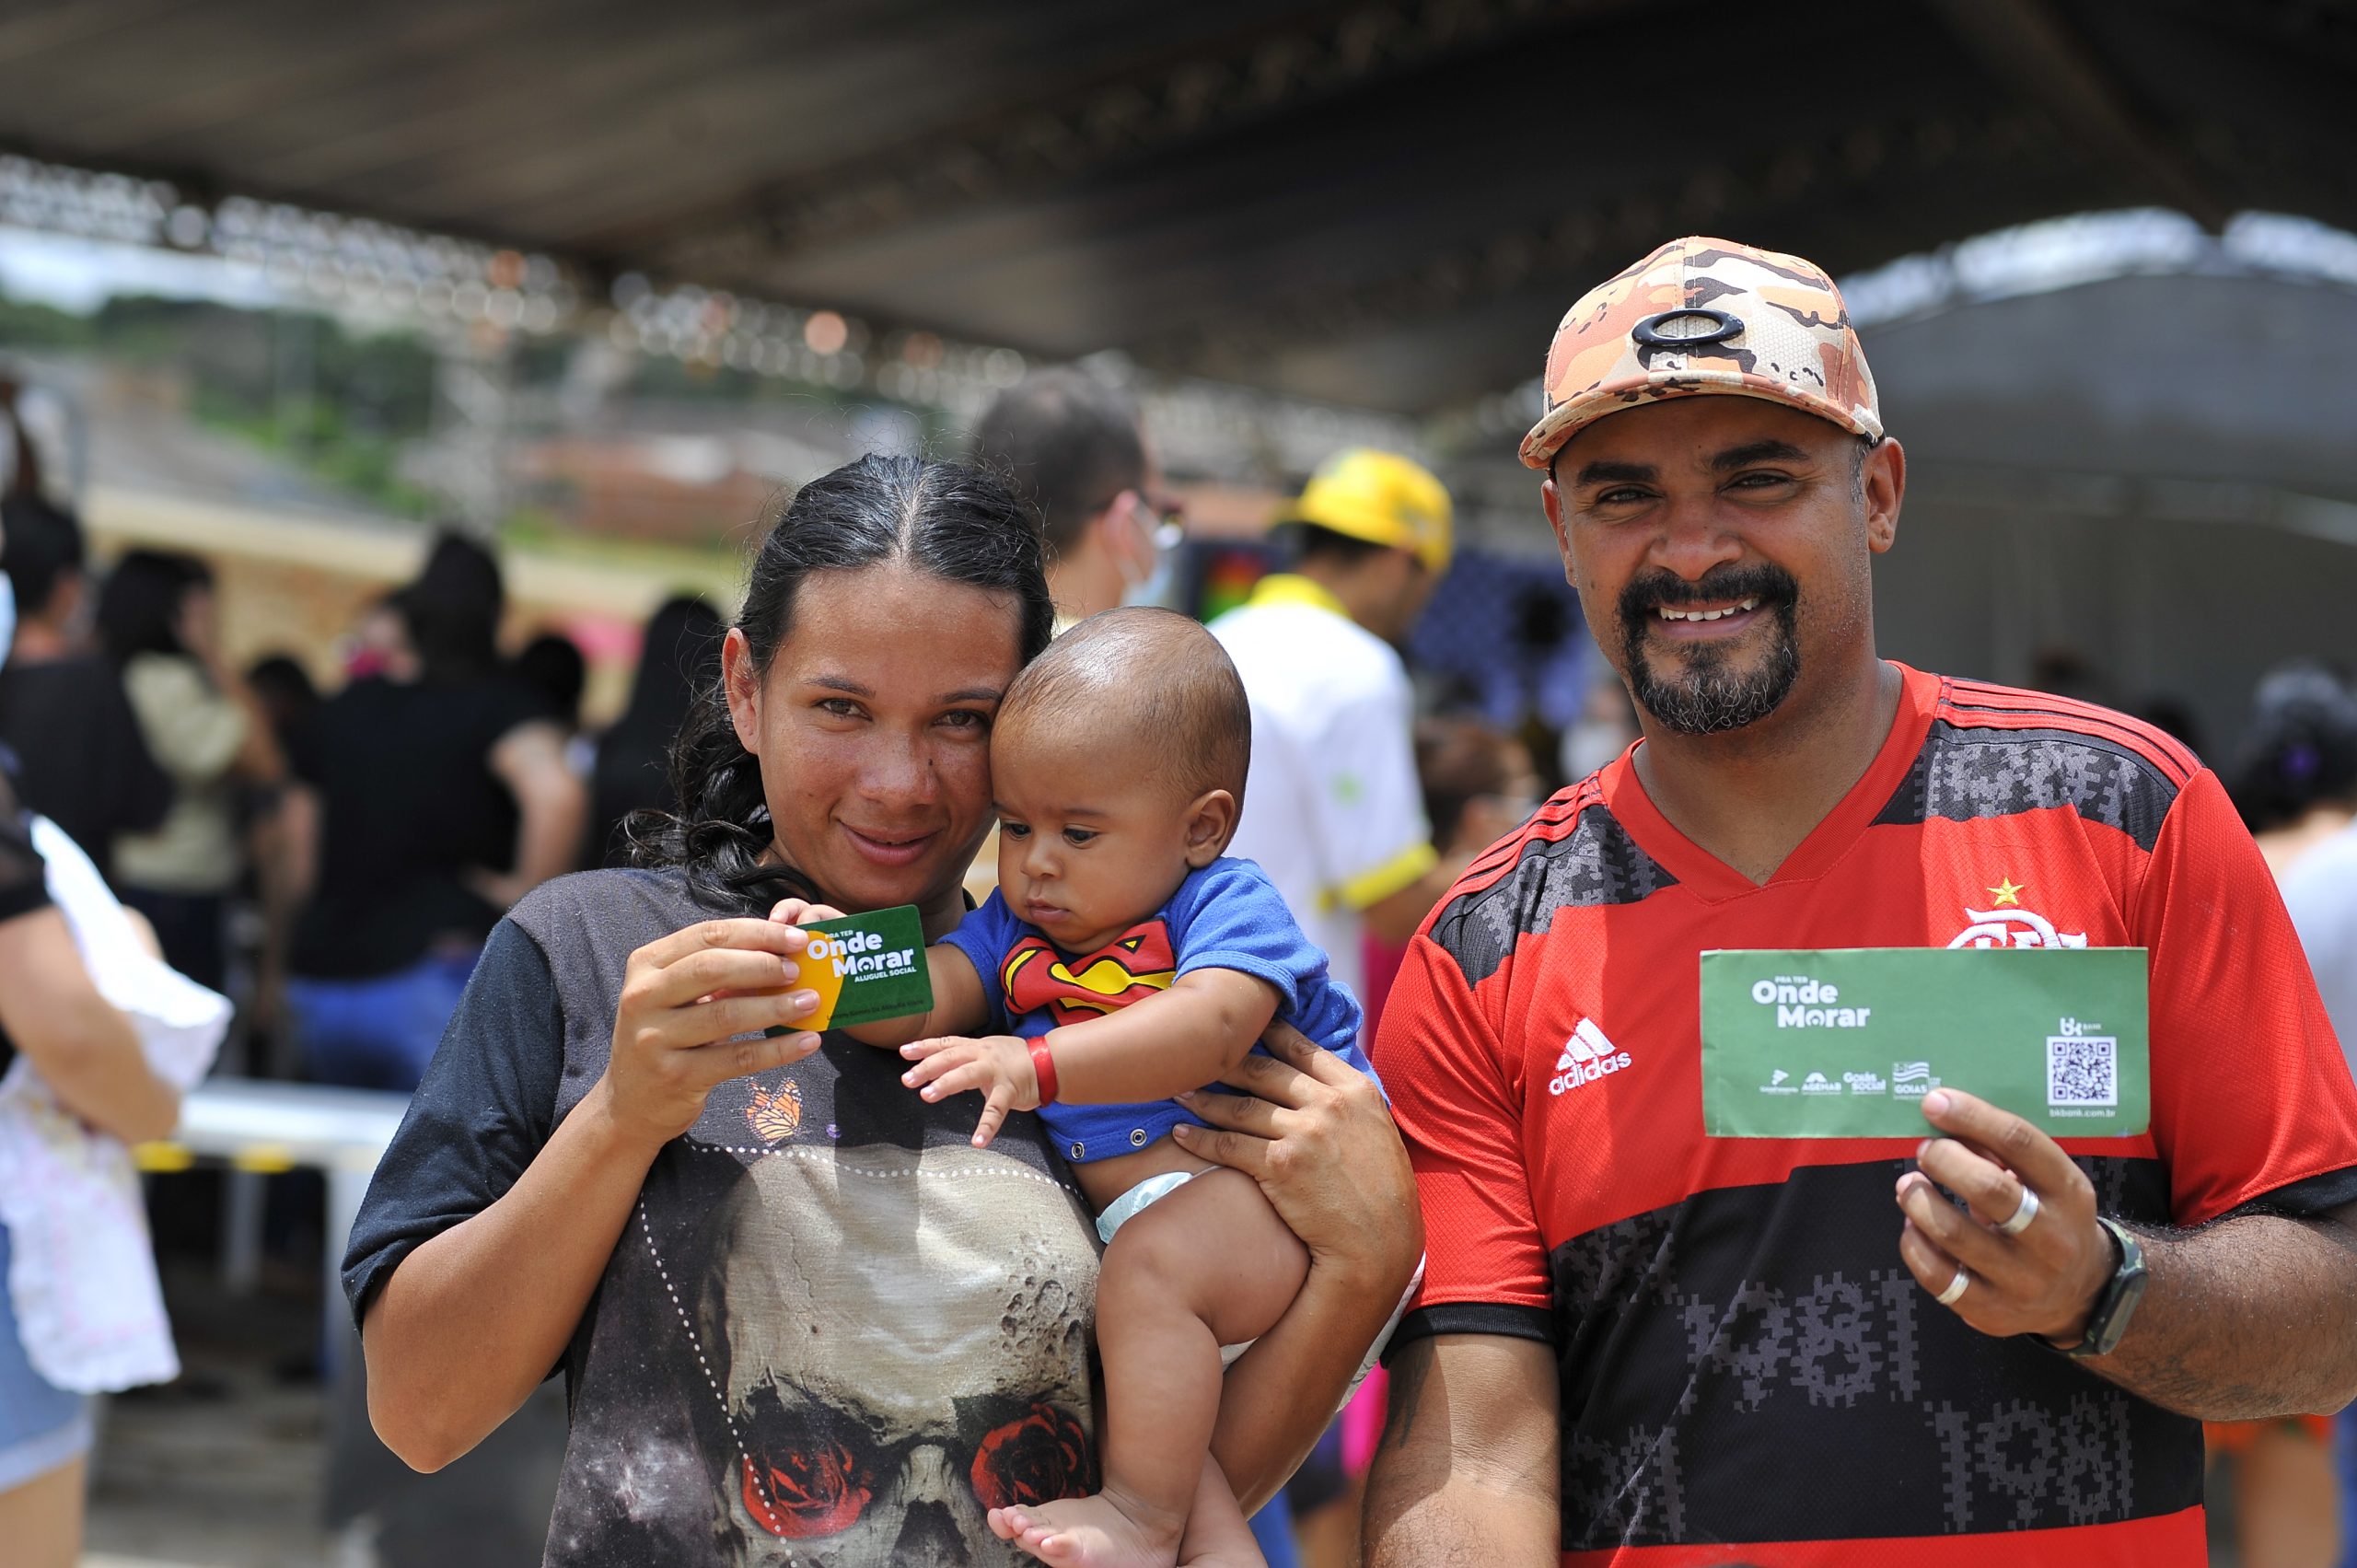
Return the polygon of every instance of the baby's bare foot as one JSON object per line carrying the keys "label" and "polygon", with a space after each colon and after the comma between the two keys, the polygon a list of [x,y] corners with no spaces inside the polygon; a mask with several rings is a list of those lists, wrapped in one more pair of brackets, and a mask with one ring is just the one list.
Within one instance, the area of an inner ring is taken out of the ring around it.
{"label": "baby's bare foot", "polygon": [[[1034,1508],[1001,1510],[1016,1529],[1016,1543],[1053,1568],[1174,1568],[1179,1539],[1179,1528],[1155,1531],[1132,1519],[1101,1493],[1085,1499],[1055,1501]],[[996,1533],[999,1518],[994,1512],[991,1526]]]}

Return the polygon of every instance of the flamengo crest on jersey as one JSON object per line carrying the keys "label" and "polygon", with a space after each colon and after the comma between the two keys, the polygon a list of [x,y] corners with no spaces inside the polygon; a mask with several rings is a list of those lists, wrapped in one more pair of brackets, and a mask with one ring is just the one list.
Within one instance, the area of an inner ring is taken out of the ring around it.
{"label": "flamengo crest on jersey", "polygon": [[2059,948],[2085,948],[2089,944],[2085,933],[2061,933],[2049,919],[2034,912],[2018,908],[1992,911],[1965,909],[1969,925],[1945,945],[1951,949],[1973,947]]}
{"label": "flamengo crest on jersey", "polygon": [[1630,1066],[1630,1053],[1618,1049],[1591,1019],[1583,1016],[1566,1040],[1549,1083],[1550,1093],[1555,1096]]}

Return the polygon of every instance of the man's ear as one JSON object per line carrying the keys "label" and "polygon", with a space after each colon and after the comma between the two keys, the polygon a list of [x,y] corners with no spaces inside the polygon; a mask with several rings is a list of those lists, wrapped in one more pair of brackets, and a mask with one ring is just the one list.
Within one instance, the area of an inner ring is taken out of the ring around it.
{"label": "man's ear", "polygon": [[1572,554],[1563,517],[1561,493],[1550,470],[1541,487],[1542,507],[1557,540],[1567,584],[1577,587],[1572,565]]}
{"label": "man's ear", "polygon": [[1086,518],[1082,528],[1083,535],[1094,534],[1109,558],[1118,558],[1125,552],[1121,530],[1126,527],[1132,506],[1141,504],[1138,493],[1132,488],[1120,491],[1102,508]]}
{"label": "man's ear", "polygon": [[1201,870],[1219,857],[1234,835],[1238,819],[1238,807],[1235,796],[1224,789],[1213,789],[1200,796],[1187,807],[1184,820],[1186,834],[1186,860],[1190,868]]}
{"label": "man's ear", "polygon": [[749,752],[758,754],[761,682],[748,642],[741,629],[733,627],[726,632],[722,649],[723,683],[733,727],[741,746]]}
{"label": "man's ear", "polygon": [[1885,437],[1866,455],[1860,477],[1866,515],[1866,529],[1870,550],[1876,553],[1887,552],[1894,545],[1906,480],[1905,454],[1896,438]]}

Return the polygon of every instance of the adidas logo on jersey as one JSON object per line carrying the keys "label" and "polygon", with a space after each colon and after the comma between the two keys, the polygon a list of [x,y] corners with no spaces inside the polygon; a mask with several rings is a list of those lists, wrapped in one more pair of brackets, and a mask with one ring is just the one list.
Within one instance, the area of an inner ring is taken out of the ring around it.
{"label": "adidas logo on jersey", "polygon": [[1592,1019],[1581,1018],[1566,1041],[1549,1083],[1550,1095],[1559,1096],[1569,1090],[1630,1066],[1631,1055],[1614,1046]]}

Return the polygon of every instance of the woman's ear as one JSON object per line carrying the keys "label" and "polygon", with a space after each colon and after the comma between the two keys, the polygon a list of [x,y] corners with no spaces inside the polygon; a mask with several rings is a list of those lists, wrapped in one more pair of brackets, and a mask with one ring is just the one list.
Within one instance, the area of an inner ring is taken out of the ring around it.
{"label": "woman's ear", "polygon": [[1239,809],[1234,795],[1224,789],[1215,789],[1201,795],[1187,807],[1184,821],[1186,832],[1186,860],[1190,868],[1201,870],[1218,858],[1232,839],[1237,826]]}
{"label": "woman's ear", "polygon": [[761,683],[748,640],[741,629],[731,627],[726,633],[722,649],[723,685],[735,733],[745,750],[758,755]]}

